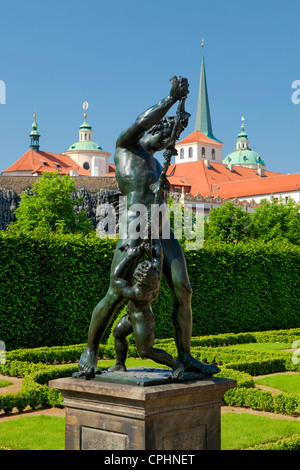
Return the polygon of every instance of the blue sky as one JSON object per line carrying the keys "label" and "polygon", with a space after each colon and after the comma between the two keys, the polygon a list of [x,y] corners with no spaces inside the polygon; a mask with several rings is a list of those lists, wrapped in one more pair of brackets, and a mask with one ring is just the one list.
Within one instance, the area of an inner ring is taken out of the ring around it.
{"label": "blue sky", "polygon": [[262,156],[269,170],[290,173],[300,172],[300,105],[292,104],[292,81],[300,80],[299,59],[300,29],[299,24],[300,2],[292,0],[287,2],[263,0],[258,1],[214,0],[152,0],[148,2],[141,0],[92,0],[85,2],[74,0],[28,1],[12,1],[0,6],[0,79],[6,83],[6,104],[0,104],[0,172],[14,163],[29,147],[29,138],[35,105],[41,140],[41,150],[61,153],[78,139],[78,128],[83,120],[82,102],[89,101],[88,121],[93,127],[93,139],[105,150],[113,154],[117,135],[142,112],[168,94],[170,87],[169,79],[174,75],[186,76],[190,84],[190,93],[185,107],[192,115],[189,125],[182,138],[194,130],[201,61],[201,40],[205,37],[205,61],[213,130],[216,137],[224,142],[223,158],[234,149],[236,137],[240,129],[241,116],[245,116],[245,129],[248,133],[252,148]]}

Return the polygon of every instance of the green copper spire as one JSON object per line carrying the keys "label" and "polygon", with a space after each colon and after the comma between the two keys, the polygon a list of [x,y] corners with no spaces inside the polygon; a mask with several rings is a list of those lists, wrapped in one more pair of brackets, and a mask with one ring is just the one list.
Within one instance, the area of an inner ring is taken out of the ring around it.
{"label": "green copper spire", "polygon": [[33,118],[34,116],[34,121],[32,125],[32,130],[30,134],[30,148],[37,152],[39,151],[39,146],[40,148],[39,141],[40,135],[37,129],[38,129],[38,126],[36,122],[36,115],[34,112]]}
{"label": "green copper spire", "polygon": [[[204,56],[204,52],[202,52],[202,60],[200,76],[200,83],[199,88],[197,108],[196,117],[195,130],[201,131],[204,134],[210,138],[219,142],[221,142],[213,136],[210,112],[206,78]],[[204,47],[204,43],[202,39],[202,48]]]}

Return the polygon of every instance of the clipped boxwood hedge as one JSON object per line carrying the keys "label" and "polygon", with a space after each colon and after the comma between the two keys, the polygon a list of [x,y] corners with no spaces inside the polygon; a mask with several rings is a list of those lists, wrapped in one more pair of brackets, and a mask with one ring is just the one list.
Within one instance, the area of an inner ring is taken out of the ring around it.
{"label": "clipped boxwood hedge", "polygon": [[[290,352],[264,353],[253,351],[243,352],[239,354],[231,348],[225,352],[219,345],[228,342],[232,344],[243,343],[245,338],[239,334],[229,334],[206,338],[197,337],[193,338],[197,345],[206,340],[213,341],[216,347],[202,347],[196,346],[192,348],[192,354],[207,357],[211,354],[215,361],[220,366],[221,372],[216,375],[237,381],[237,387],[226,392],[224,396],[225,404],[235,406],[246,406],[259,410],[291,414],[300,411],[300,395],[283,393],[273,395],[269,392],[255,388],[252,376],[287,370],[299,370],[299,364],[292,364]],[[73,372],[79,371],[76,363],[68,364],[68,362],[78,360],[85,344],[71,345],[71,346],[14,350],[7,353],[7,360],[5,364],[0,365],[0,374],[24,377],[21,391],[15,394],[0,394],[0,409],[8,413],[15,407],[22,412],[28,405],[32,408],[55,406],[61,406],[63,401],[60,391],[48,388],[47,383],[52,379],[71,376]],[[279,335],[286,343],[288,337],[292,341],[299,336],[300,329],[285,330],[261,333],[256,332],[248,333],[253,343],[256,339],[269,341],[271,337]],[[111,358],[115,357],[113,346],[109,343],[101,346],[99,358]],[[174,354],[176,349],[172,337],[164,340],[158,340],[156,345],[164,348]],[[129,358],[137,356],[136,347],[131,343],[128,353]],[[244,354],[248,355],[248,361],[244,360]]]}
{"label": "clipped boxwood hedge", "polygon": [[[46,236],[36,236],[25,234],[13,234],[0,232],[1,279],[0,284],[0,339],[5,342],[7,350],[43,346],[67,345],[86,342],[92,310],[105,294],[109,283],[109,274],[116,241],[108,238],[102,239],[92,236],[50,234]],[[236,244],[206,243],[200,251],[185,251],[190,280],[193,290],[192,304],[193,312],[193,335],[210,335],[292,328],[299,327],[300,297],[300,286],[298,279],[300,264],[300,247],[272,242],[262,243],[256,241]],[[153,304],[156,321],[155,336],[160,339],[173,337],[171,318],[172,300],[169,291],[163,281],[161,292]]]}
{"label": "clipped boxwood hedge", "polygon": [[254,446],[248,447],[243,450],[300,450],[300,435],[294,435],[279,440],[262,444],[258,444]]}

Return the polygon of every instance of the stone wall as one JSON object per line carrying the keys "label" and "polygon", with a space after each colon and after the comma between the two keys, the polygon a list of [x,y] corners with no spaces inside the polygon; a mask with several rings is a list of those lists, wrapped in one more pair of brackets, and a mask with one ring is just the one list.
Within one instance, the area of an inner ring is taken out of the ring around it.
{"label": "stone wall", "polygon": [[[115,177],[74,177],[76,190],[73,194],[74,200],[82,196],[83,202],[79,208],[85,210],[91,220],[93,227],[96,228],[100,220],[105,216],[106,206],[108,203],[107,196],[115,194],[118,190],[118,186]],[[38,177],[16,177],[0,176],[0,230],[6,230],[9,223],[15,219],[14,212],[18,206],[20,200],[20,196],[23,191],[30,191],[33,185],[38,179]]]}
{"label": "stone wall", "polygon": [[16,192],[11,189],[0,188],[0,230],[5,230],[8,224],[15,219],[14,215],[14,211],[15,211],[19,203],[20,199]]}

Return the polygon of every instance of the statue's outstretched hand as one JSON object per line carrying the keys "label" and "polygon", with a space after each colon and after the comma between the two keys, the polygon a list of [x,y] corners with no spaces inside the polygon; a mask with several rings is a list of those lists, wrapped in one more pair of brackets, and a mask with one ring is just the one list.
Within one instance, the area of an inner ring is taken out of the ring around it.
{"label": "statue's outstretched hand", "polygon": [[121,251],[125,251],[127,255],[127,257],[132,258],[137,258],[141,256],[145,251],[149,251],[149,242],[144,242],[139,245],[134,247],[131,247],[127,244],[121,246],[120,249]]}
{"label": "statue's outstretched hand", "polygon": [[189,93],[189,86],[188,81],[187,79],[180,76],[175,76],[171,78],[172,87],[170,93],[170,94],[174,99],[179,100],[185,96]]}

